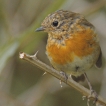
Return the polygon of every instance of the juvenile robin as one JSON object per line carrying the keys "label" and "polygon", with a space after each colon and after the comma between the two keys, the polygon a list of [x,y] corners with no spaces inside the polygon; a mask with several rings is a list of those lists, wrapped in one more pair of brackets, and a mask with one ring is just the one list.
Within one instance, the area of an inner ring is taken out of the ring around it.
{"label": "juvenile robin", "polygon": [[72,75],[70,76],[76,81],[84,80],[86,78],[87,81],[91,91],[93,90],[91,85],[89,81],[85,72],[89,69],[94,65],[96,65],[99,69],[102,65],[102,58],[101,60],[102,55],[101,50],[99,44],[98,37],[94,26],[84,18],[85,17],[80,14],[69,11],[59,10],[55,12],[51,14],[50,14],[46,17],[41,25],[41,27],[36,29],[36,31],[43,31],[48,33],[48,38],[46,48],[46,53],[49,60],[52,65],[56,70],[64,72],[68,75]]}

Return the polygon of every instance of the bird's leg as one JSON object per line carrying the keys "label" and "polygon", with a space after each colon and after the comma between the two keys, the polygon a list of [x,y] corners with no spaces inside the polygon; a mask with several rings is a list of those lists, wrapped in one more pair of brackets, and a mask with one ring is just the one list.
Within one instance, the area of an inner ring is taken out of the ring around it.
{"label": "bird's leg", "polygon": [[68,77],[66,73],[62,71],[59,73],[62,74],[64,77],[66,83],[68,78]]}
{"label": "bird's leg", "polygon": [[[62,71],[60,71],[60,75],[61,73],[63,75],[66,82],[67,82],[68,77],[66,73]],[[62,85],[62,81],[60,79],[60,86],[63,87]],[[53,69],[54,68],[55,69],[53,66],[53,65],[51,65]]]}
{"label": "bird's leg", "polygon": [[91,91],[93,90],[92,86],[85,72],[84,74],[85,78]]}
{"label": "bird's leg", "polygon": [[93,103],[95,104],[98,98],[98,93],[97,95],[96,91],[94,91],[90,82],[85,72],[84,75],[87,82],[91,92],[91,95],[87,98],[90,98],[93,93],[95,95],[95,99]]}
{"label": "bird's leg", "polygon": [[[67,82],[68,77],[67,74],[65,72],[61,71],[60,74],[62,74],[64,77],[66,84]],[[62,88],[62,81],[60,79],[60,84]]]}

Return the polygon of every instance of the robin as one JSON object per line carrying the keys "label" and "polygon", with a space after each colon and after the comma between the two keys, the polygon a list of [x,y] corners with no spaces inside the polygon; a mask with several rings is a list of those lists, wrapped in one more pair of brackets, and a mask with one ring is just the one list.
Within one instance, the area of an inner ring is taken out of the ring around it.
{"label": "robin", "polygon": [[70,76],[76,81],[84,81],[85,77],[87,81],[91,91],[93,91],[92,87],[87,76],[85,72],[89,69],[94,65],[96,65],[99,69],[102,65],[102,61],[101,57],[102,57],[101,49],[99,45],[99,42],[97,34],[93,25],[85,19],[83,15],[69,11],[61,10],[59,10],[55,12],[51,14],[50,14],[46,17],[41,25],[41,27],[36,29],[36,31],[43,31],[48,33],[48,38],[46,48],[46,53],[49,60],[52,65],[56,70],[64,72],[68,75],[72,75]]}

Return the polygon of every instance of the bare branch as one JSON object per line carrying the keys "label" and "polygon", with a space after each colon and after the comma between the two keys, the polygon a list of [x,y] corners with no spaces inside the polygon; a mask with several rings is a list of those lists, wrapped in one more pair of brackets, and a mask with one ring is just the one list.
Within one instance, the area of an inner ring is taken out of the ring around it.
{"label": "bare branch", "polygon": [[[66,82],[66,78],[65,80],[64,75],[60,74],[60,72],[56,70],[42,62],[38,59],[37,58],[36,56],[38,52],[35,53],[35,55],[29,55],[25,53],[21,52],[19,55],[20,58],[27,61],[32,64],[38,67],[48,73],[52,75],[65,83],[70,86],[71,86],[81,93],[83,93],[81,94],[88,98],[91,93],[90,90],[89,90],[83,86],[76,82],[70,78],[69,77]],[[106,106],[106,102],[103,98],[98,95],[98,101],[97,102],[103,106]],[[95,99],[95,95],[92,94],[89,99],[95,100],[93,99]]]}

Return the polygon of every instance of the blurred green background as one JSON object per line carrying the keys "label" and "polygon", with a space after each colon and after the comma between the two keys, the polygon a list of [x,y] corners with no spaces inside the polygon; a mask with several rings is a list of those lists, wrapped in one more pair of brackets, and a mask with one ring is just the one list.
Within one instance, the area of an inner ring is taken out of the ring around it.
{"label": "blurred green background", "polygon": [[[59,80],[48,74],[42,76],[44,72],[36,67],[30,64],[25,61],[19,59],[19,52],[21,51],[25,52],[29,54],[33,54],[37,51],[39,50],[37,57],[42,61],[47,64],[50,65],[50,64],[45,53],[45,49],[47,37],[47,33],[41,32],[39,33],[35,32],[35,29],[40,26],[41,23],[44,18],[50,13],[54,12],[55,10],[62,9],[69,10],[83,14],[96,28],[98,35],[100,39],[100,44],[102,49],[103,55],[103,60],[105,60],[106,56],[106,0],[0,0],[0,106],[86,106],[86,99],[84,102],[82,99],[82,95],[78,92],[72,88],[68,86],[63,83],[63,87],[61,88],[59,84]],[[106,71],[105,62],[103,62],[104,64],[103,68],[99,69],[93,68],[87,72],[89,78],[95,90],[106,99]],[[88,87],[87,83],[85,81],[84,83],[80,83],[82,84],[86,87]]]}

